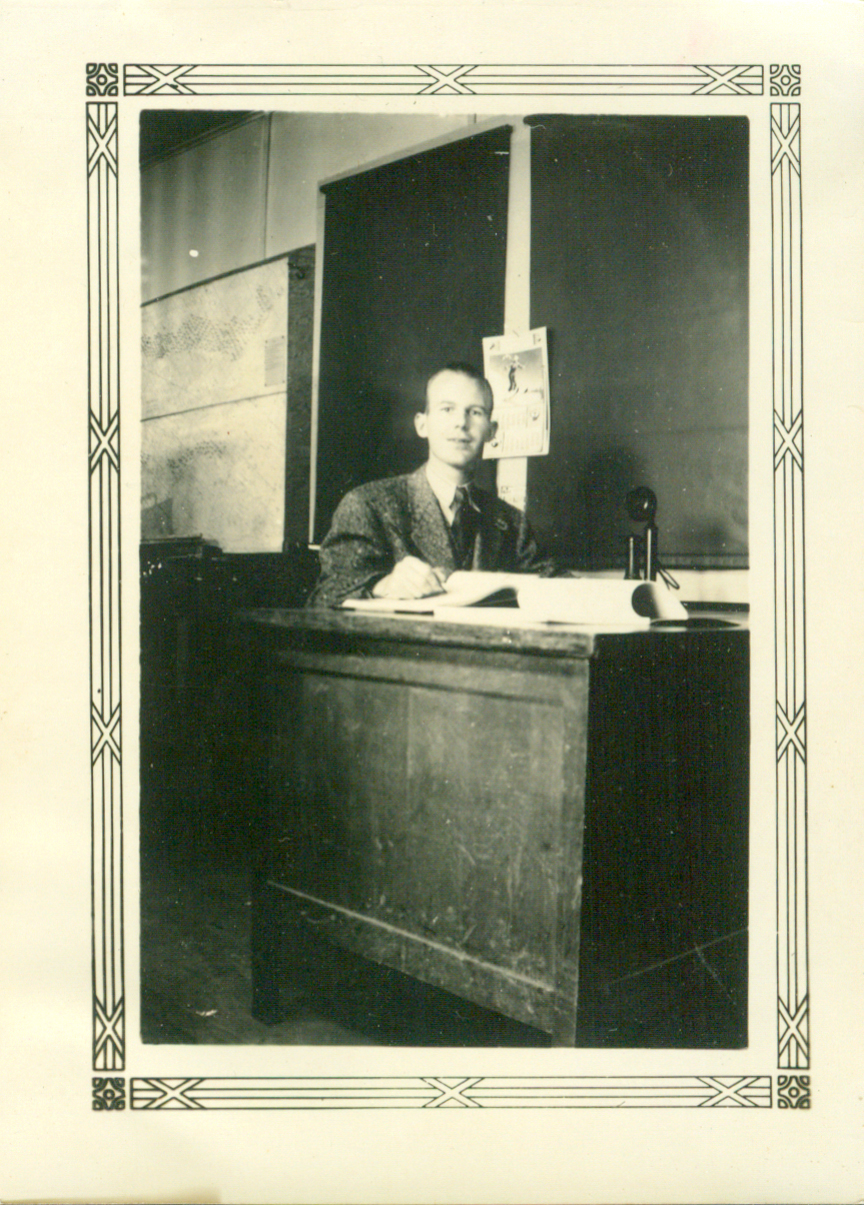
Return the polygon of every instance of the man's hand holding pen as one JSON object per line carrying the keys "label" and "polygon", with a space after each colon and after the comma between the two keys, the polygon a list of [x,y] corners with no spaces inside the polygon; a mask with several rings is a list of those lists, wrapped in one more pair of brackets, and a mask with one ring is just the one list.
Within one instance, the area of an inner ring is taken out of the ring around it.
{"label": "man's hand holding pen", "polygon": [[398,599],[414,599],[444,593],[447,574],[445,570],[434,568],[417,557],[406,556],[396,564],[391,573],[377,582],[371,591],[374,597]]}

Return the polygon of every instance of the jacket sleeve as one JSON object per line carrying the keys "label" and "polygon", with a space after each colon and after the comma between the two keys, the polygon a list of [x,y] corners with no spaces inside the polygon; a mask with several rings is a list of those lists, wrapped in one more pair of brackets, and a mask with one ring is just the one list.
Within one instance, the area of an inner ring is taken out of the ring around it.
{"label": "jacket sleeve", "polygon": [[555,576],[559,569],[556,561],[544,553],[540,548],[524,512],[515,511],[516,521],[514,552],[514,571],[535,574],[546,577]]}
{"label": "jacket sleeve", "polygon": [[353,490],[343,498],[334,514],[330,529],[320,548],[320,572],[318,581],[307,601],[307,606],[338,606],[347,598],[369,597],[376,582],[392,571],[395,562],[392,544],[388,538],[385,526],[372,501],[362,490]]}

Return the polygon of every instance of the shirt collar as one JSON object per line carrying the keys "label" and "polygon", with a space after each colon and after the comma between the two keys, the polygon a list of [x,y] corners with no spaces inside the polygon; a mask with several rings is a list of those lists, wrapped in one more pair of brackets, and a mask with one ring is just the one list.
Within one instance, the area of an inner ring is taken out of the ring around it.
{"label": "shirt collar", "polygon": [[426,462],[425,469],[427,479],[432,490],[441,507],[448,524],[452,523],[453,515],[452,506],[457,486],[434,468],[431,462]]}

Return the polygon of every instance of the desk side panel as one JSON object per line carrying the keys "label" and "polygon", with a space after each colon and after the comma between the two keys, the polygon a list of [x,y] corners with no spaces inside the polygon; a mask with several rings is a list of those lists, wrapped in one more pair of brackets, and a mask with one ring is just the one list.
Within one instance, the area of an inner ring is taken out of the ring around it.
{"label": "desk side panel", "polygon": [[748,832],[749,800],[749,648],[746,630],[724,633],[666,633],[651,641],[623,641],[602,651],[592,664],[592,721],[589,750],[580,969],[579,1045],[741,1047],[747,1042]]}

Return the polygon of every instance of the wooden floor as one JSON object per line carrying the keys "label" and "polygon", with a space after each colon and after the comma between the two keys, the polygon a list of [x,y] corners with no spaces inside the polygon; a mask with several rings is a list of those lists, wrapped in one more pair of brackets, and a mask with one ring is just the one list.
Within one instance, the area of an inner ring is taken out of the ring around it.
{"label": "wooden floor", "polygon": [[250,955],[251,901],[246,874],[240,869],[210,869],[198,867],[191,873],[176,869],[161,874],[151,873],[142,881],[142,991],[141,995],[142,1039],[145,1043],[193,1044],[360,1044],[370,1040],[299,1006],[296,1018],[270,1027],[255,1020],[250,1011],[251,995]]}
{"label": "wooden floor", "polygon": [[288,987],[288,1017],[278,1024],[265,1025],[251,1015],[250,947],[252,904],[248,875],[239,868],[201,868],[150,871],[142,876],[141,991],[142,1042],[172,1044],[397,1045],[442,1046],[549,1046],[548,1036],[452,997],[326,947],[311,977],[299,969]]}
{"label": "wooden floor", "polygon": [[285,965],[285,1020],[269,1026],[252,1016],[251,938],[256,837],[251,808],[242,809],[233,790],[219,791],[212,782],[206,795],[196,789],[194,769],[165,754],[153,764],[159,773],[142,781],[141,848],[141,1041],[156,1044],[494,1046],[549,1046],[549,1036],[323,944],[311,961],[291,966],[290,950]]}

